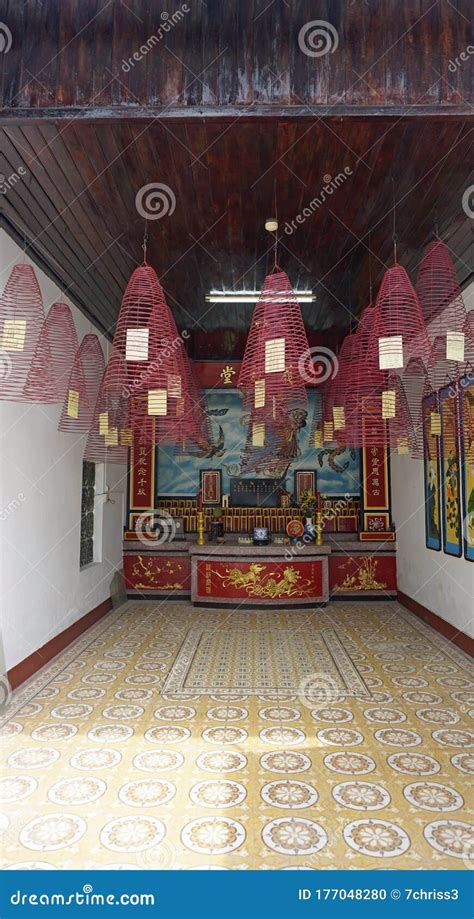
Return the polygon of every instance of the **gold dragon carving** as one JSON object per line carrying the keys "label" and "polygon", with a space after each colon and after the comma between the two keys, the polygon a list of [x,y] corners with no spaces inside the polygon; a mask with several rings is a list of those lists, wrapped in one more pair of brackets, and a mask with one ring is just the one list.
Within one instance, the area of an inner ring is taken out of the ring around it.
{"label": "gold dragon carving", "polygon": [[262,577],[262,573],[267,566],[254,563],[249,566],[248,572],[244,573],[238,568],[226,569],[226,573],[222,574],[215,569],[211,569],[211,573],[218,577],[222,582],[224,586],[232,586],[239,590],[244,590],[250,596],[270,599],[274,599],[285,596],[302,595],[313,583],[308,579],[303,579],[298,571],[292,566],[285,567],[282,576],[278,578],[277,573],[273,571]]}

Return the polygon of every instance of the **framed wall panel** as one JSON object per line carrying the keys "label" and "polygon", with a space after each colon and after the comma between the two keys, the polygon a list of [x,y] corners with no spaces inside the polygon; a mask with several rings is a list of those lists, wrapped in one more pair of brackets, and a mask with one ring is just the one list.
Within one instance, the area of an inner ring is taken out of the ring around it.
{"label": "framed wall panel", "polygon": [[220,506],[222,498],[222,473],[220,469],[218,470],[200,470],[200,487],[202,491],[202,500],[203,506]]}
{"label": "framed wall panel", "polygon": [[295,498],[298,504],[300,503],[302,493],[305,491],[309,491],[314,495],[316,491],[316,474],[314,470],[295,470],[294,488]]}
{"label": "framed wall panel", "polygon": [[440,438],[431,432],[431,412],[437,412],[437,405],[436,394],[424,398],[422,404],[424,455],[424,484],[425,506],[425,539],[426,547],[439,552],[442,544],[441,523],[441,481],[440,458]]}
{"label": "framed wall panel", "polygon": [[463,515],[463,533],[464,555],[468,561],[474,561],[474,378],[472,374],[461,378],[459,388],[459,413],[461,464],[461,480]]}
{"label": "framed wall panel", "polygon": [[462,555],[461,496],[459,440],[459,421],[458,388],[448,384],[439,391],[439,410],[441,417],[441,506],[443,533],[443,549],[446,554],[458,557]]}

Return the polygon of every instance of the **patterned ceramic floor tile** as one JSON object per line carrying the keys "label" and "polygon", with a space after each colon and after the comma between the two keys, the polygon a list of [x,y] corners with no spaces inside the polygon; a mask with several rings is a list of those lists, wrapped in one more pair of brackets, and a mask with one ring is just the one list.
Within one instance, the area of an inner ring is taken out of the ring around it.
{"label": "patterned ceramic floor tile", "polygon": [[461,868],[474,865],[474,833],[468,804],[474,766],[473,741],[474,672],[467,656],[396,603],[335,603],[318,612],[197,610],[187,603],[156,604],[150,601],[129,603],[105,617],[14,694],[2,726],[2,762],[0,796],[3,867],[261,869],[350,867]]}

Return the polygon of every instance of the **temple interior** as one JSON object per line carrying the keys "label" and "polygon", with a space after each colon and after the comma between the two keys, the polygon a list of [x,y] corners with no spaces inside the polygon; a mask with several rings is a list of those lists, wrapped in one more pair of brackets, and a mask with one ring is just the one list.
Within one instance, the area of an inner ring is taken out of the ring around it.
{"label": "temple interior", "polygon": [[469,790],[474,770],[473,578],[474,544],[474,328],[471,39],[467,1],[305,4],[248,0],[182,4],[29,2],[0,4],[0,457],[1,869],[466,869],[474,864],[474,835]]}

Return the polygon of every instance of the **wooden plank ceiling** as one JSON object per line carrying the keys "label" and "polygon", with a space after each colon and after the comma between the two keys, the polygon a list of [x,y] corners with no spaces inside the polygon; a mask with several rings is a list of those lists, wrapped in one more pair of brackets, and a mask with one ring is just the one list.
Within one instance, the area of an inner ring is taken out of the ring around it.
{"label": "wooden plank ceiling", "polygon": [[[458,119],[395,119],[347,120],[242,118],[225,122],[200,120],[173,122],[124,120],[95,123],[42,121],[1,127],[0,173],[8,177],[23,167],[26,174],[3,195],[4,222],[10,232],[27,239],[34,257],[62,282],[75,302],[108,331],[113,329],[121,297],[131,271],[140,262],[144,223],[134,204],[137,191],[148,182],[167,184],[177,201],[173,213],[148,222],[148,259],[158,272],[180,328],[248,327],[251,311],[249,305],[211,306],[204,299],[210,289],[258,289],[272,262],[271,239],[262,224],[277,207],[281,231],[280,262],[296,287],[314,289],[317,303],[303,307],[308,329],[326,329],[334,324],[345,328],[368,300],[370,273],[375,285],[392,258],[393,200],[395,196],[399,260],[413,272],[436,225],[450,246],[462,281],[467,279],[471,223],[462,209],[462,195],[468,184],[472,126]],[[345,175],[343,183],[290,234],[285,229],[336,175]]]}
{"label": "wooden plank ceiling", "polygon": [[[310,106],[451,105],[468,106],[472,88],[469,62],[453,67],[449,65],[471,44],[471,0],[270,0],[193,0],[183,4],[174,0],[9,0],[0,0],[0,21],[8,25],[13,39],[8,55],[0,55],[0,89],[4,106],[16,111],[69,108],[70,113],[83,113],[84,105],[106,110],[113,106],[185,108],[274,105]],[[329,50],[317,58],[304,52],[303,48]]]}
{"label": "wooden plank ceiling", "polygon": [[[368,300],[370,275],[375,286],[392,259],[393,202],[395,198],[399,259],[414,274],[424,246],[436,227],[452,249],[461,281],[469,278],[468,249],[473,223],[462,208],[472,154],[472,100],[469,62],[458,58],[470,42],[470,0],[380,0],[373,2],[310,0],[288,3],[277,0],[189,0],[188,4],[147,0],[0,0],[0,20],[11,32],[11,48],[0,56],[0,178],[16,177],[0,197],[2,225],[27,246],[34,259],[68,292],[72,299],[108,333],[112,333],[122,293],[133,268],[140,262],[144,223],[135,206],[136,193],[147,183],[166,184],[176,202],[173,212],[149,223],[149,260],[157,270],[181,329],[248,328],[251,306],[210,306],[204,299],[210,289],[259,288],[272,262],[271,241],[262,224],[277,209],[281,228],[280,261],[296,287],[314,289],[317,303],[302,308],[309,330],[346,329]],[[306,26],[321,19],[328,35],[329,52],[315,59],[302,48]],[[336,176],[344,176],[337,189],[290,233],[284,230]]]}

